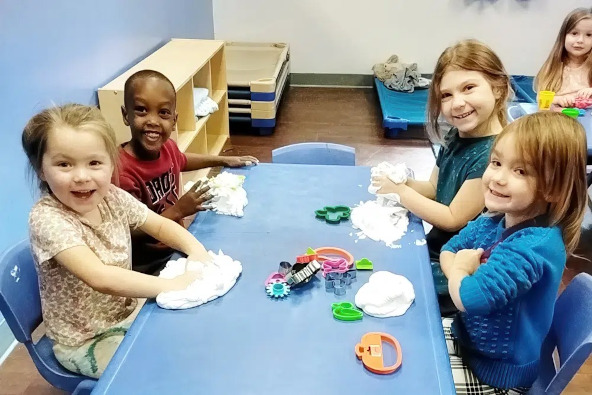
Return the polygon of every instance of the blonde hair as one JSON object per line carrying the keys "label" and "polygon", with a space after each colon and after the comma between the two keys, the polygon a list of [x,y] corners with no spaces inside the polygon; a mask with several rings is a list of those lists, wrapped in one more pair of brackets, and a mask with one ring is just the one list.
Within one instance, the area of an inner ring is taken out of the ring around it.
{"label": "blonde hair", "polygon": [[517,149],[523,157],[536,171],[536,186],[538,197],[549,202],[547,214],[549,219],[549,226],[560,226],[562,233],[563,239],[567,252],[571,254],[576,248],[580,238],[581,228],[587,201],[586,165],[587,157],[586,135],[582,126],[575,120],[561,113],[547,112],[540,112],[522,117],[505,127],[501,133],[495,139],[492,150],[496,147],[497,143],[506,136],[513,135],[517,145]]}
{"label": "blonde hair", "polygon": [[[579,22],[585,19],[592,19],[592,8],[578,8],[567,15],[563,22],[551,51],[548,57],[535,78],[534,83],[534,88],[537,92],[545,90],[555,92],[559,92],[563,83],[563,74],[564,62],[567,57],[567,52],[565,49],[565,41],[566,37],[575,27]],[[592,86],[592,50],[588,55],[586,62],[589,66],[588,83]]]}
{"label": "blonde hair", "polygon": [[500,95],[495,104],[494,113],[503,127],[507,124],[506,103],[512,92],[509,77],[499,57],[486,45],[476,40],[464,40],[448,48],[440,55],[435,68],[429,91],[427,110],[427,116],[428,120],[427,129],[430,139],[435,142],[443,142],[443,134],[438,121],[441,111],[441,92],[440,88],[442,79],[446,72],[452,70],[463,70],[480,72],[489,83],[494,91]]}
{"label": "blonde hair", "polygon": [[97,134],[104,142],[106,148],[115,170],[118,163],[118,152],[114,130],[103,117],[98,108],[77,104],[67,104],[62,106],[55,106],[44,110],[34,116],[29,120],[22,133],[22,146],[28,158],[30,170],[34,171],[38,179],[39,187],[42,192],[50,192],[47,183],[41,179],[42,161],[47,148],[48,135],[57,128],[66,126],[78,131],[90,131]]}

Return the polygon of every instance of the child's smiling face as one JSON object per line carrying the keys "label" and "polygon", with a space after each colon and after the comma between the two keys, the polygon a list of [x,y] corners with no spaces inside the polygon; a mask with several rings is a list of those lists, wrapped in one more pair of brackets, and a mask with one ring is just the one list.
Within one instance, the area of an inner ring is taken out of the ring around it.
{"label": "child's smiling face", "polygon": [[506,214],[506,222],[515,224],[545,212],[547,203],[540,195],[537,189],[537,171],[523,157],[518,151],[515,136],[509,134],[500,139],[492,149],[490,162],[482,178],[484,191],[485,205],[491,212],[498,212]]}
{"label": "child's smiling face", "polygon": [[130,127],[132,136],[130,145],[135,155],[140,158],[151,159],[157,158],[163,144],[167,141],[175,127],[177,118],[176,107],[176,94],[172,86],[167,82],[155,77],[140,78],[132,84],[133,91],[130,103],[126,103],[123,111],[124,123]]}
{"label": "child's smiling face", "polygon": [[458,129],[462,136],[463,134],[470,135],[483,125],[486,125],[492,117],[496,108],[496,101],[499,96],[494,91],[492,87],[483,74],[477,71],[459,70],[452,69],[445,72],[442,78],[440,86],[441,96],[441,111],[446,121]]}
{"label": "child's smiling face", "polygon": [[84,217],[96,212],[98,205],[108,192],[114,167],[103,139],[93,130],[76,130],[68,126],[58,126],[49,133],[45,152],[42,160],[41,179],[47,183],[52,194],[63,204]]}

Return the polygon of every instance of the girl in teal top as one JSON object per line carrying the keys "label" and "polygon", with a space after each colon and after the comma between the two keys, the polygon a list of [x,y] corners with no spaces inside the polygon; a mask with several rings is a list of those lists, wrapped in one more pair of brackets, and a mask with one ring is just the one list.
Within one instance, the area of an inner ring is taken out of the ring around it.
{"label": "girl in teal top", "polygon": [[[509,78],[500,59],[489,47],[476,40],[466,40],[446,49],[439,58],[434,73],[428,101],[428,131],[432,141],[441,144],[436,163],[428,182],[409,179],[405,184],[395,184],[385,176],[373,178],[373,184],[381,187],[378,193],[397,193],[403,206],[420,218],[434,226],[426,238],[434,266],[436,278],[443,280],[440,289],[443,294],[447,294],[446,282],[439,269],[438,258],[441,247],[471,220],[478,216],[484,208],[481,179],[487,165],[489,151],[494,138],[507,123],[506,112],[506,103],[511,92]],[[453,127],[445,136],[438,122],[441,116]],[[440,303],[452,306],[446,295]]]}

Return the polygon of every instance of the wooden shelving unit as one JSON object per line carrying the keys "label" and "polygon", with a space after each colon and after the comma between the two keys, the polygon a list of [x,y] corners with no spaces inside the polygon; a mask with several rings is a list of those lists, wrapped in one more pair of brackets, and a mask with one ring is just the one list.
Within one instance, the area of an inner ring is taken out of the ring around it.
{"label": "wooden shelving unit", "polygon": [[[159,71],[169,78],[174,85],[177,95],[176,109],[179,115],[176,129],[171,136],[177,143],[182,152],[216,155],[220,153],[229,136],[229,125],[225,50],[224,41],[188,39],[173,39],[140,62],[98,90],[99,104],[102,114],[115,130],[118,144],[128,141],[131,137],[129,128],[123,122],[121,113],[124,85],[128,77],[138,71],[147,69]],[[219,110],[207,116],[197,118],[194,110],[193,87],[208,88],[209,96],[218,104]],[[209,169],[205,169],[197,171],[182,173],[181,187],[188,181],[194,181],[206,175]]]}

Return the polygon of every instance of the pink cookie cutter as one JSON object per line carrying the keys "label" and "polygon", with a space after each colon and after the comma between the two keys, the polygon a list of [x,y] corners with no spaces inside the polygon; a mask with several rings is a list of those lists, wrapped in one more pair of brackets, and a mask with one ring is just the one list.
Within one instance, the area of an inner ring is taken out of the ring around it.
{"label": "pink cookie cutter", "polygon": [[326,259],[322,264],[322,273],[324,277],[329,273],[333,272],[340,273],[345,273],[349,268],[348,261],[344,258],[337,258],[333,259]]}
{"label": "pink cookie cutter", "polygon": [[270,284],[282,281],[286,282],[285,281],[285,277],[284,275],[277,272],[273,273],[265,280],[265,286],[269,285]]}

